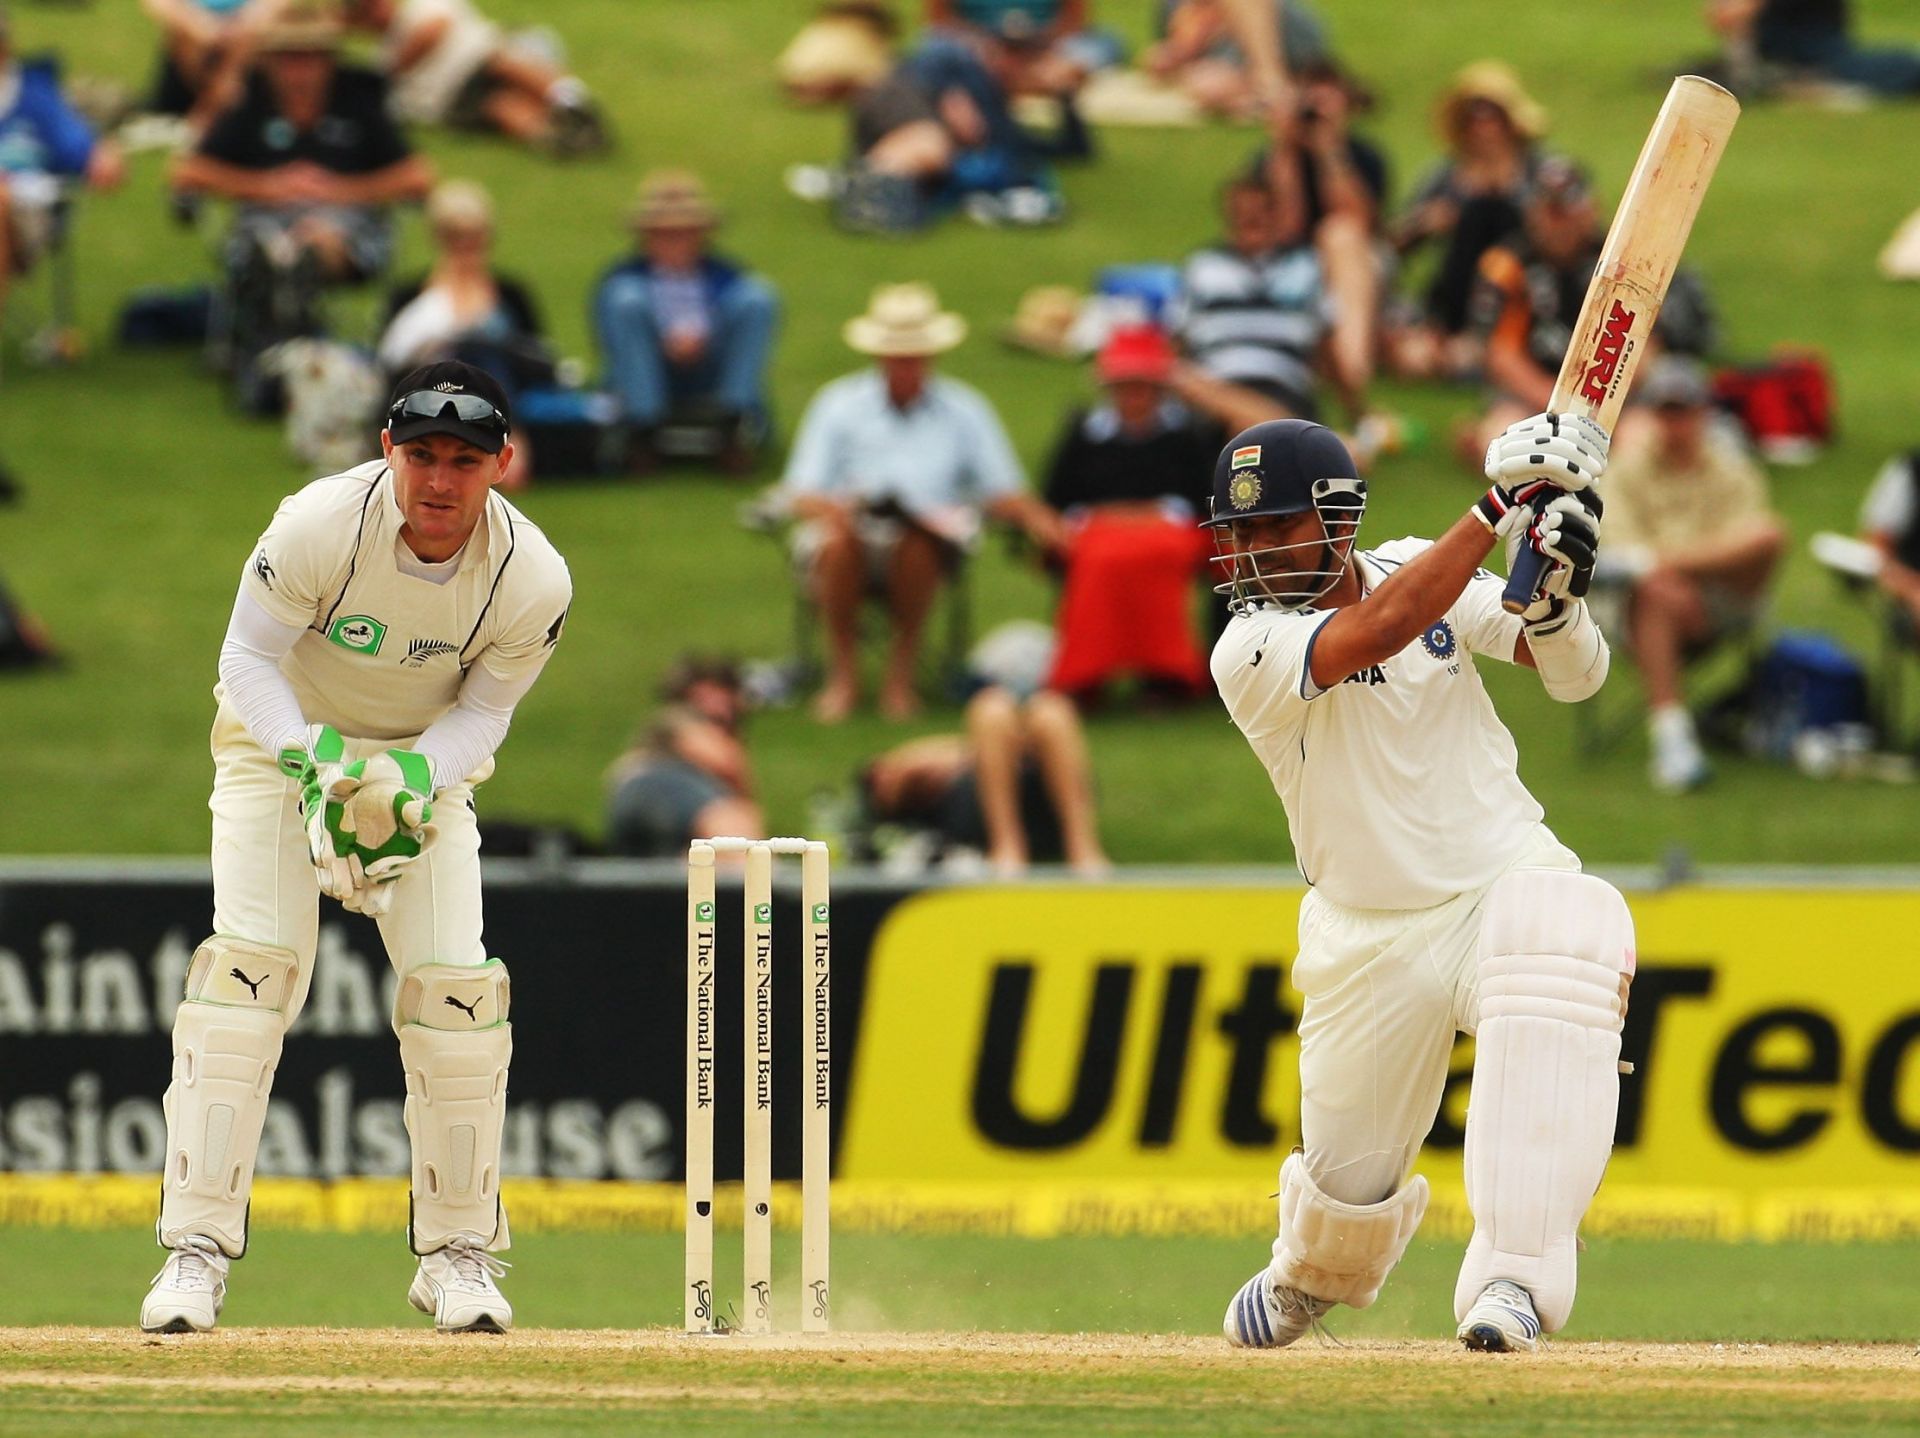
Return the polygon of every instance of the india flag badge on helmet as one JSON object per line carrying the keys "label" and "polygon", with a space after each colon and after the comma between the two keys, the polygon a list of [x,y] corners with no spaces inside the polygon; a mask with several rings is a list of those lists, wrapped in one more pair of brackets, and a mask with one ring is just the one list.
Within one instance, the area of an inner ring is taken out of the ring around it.
{"label": "india flag badge on helmet", "polygon": [[1237,511],[1246,511],[1259,502],[1262,487],[1258,473],[1250,472],[1234,475],[1229,484],[1228,497],[1232,508]]}

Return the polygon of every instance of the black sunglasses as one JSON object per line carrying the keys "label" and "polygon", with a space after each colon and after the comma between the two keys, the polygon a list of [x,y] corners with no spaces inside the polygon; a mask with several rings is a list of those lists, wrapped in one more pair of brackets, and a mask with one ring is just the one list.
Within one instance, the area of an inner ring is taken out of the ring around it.
{"label": "black sunglasses", "polygon": [[431,390],[422,390],[407,394],[394,402],[389,411],[389,428],[395,422],[407,419],[439,420],[451,417],[465,423],[478,425],[502,436],[508,432],[507,420],[494,405],[479,395]]}

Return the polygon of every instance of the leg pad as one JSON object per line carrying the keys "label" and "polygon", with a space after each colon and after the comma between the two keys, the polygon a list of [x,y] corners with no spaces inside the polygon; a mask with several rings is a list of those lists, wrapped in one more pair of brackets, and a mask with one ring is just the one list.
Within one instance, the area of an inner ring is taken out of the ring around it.
{"label": "leg pad", "polygon": [[1468,1198],[1477,1225],[1456,1287],[1455,1316],[1462,1319],[1490,1281],[1505,1279],[1529,1290],[1545,1333],[1565,1326],[1575,1296],[1577,1229],[1600,1183],[1611,1148],[1618,1107],[1618,1062],[1627,991],[1635,963],[1632,921],[1620,893],[1601,880],[1569,871],[1521,868],[1496,881],[1485,902],[1480,943],[1477,1047],[1466,1132],[1465,1162]]}
{"label": "leg pad", "polygon": [[399,989],[396,1018],[407,1091],[404,1114],[412,1145],[412,1246],[417,1253],[432,1252],[458,1236],[489,1249],[505,1249],[510,1239],[499,1197],[499,1175],[508,1071],[512,1049],[507,972],[500,960],[477,966],[426,965],[405,974]]}
{"label": "leg pad", "polygon": [[1430,1191],[1425,1178],[1417,1174],[1380,1204],[1355,1206],[1325,1196],[1313,1182],[1300,1152],[1288,1156],[1281,1170],[1280,1232],[1273,1249],[1272,1271],[1275,1282],[1321,1299],[1363,1309],[1375,1301],[1389,1272],[1399,1261],[1426,1211]]}
{"label": "leg pad", "polygon": [[185,996],[174,1017],[172,1077],[163,1102],[167,1125],[167,1149],[156,1235],[162,1246],[175,1247],[191,1234],[214,1240],[231,1258],[243,1255],[246,1246],[248,1201],[269,1095],[299,974],[298,958],[288,949],[217,935],[199,945],[188,965]]}

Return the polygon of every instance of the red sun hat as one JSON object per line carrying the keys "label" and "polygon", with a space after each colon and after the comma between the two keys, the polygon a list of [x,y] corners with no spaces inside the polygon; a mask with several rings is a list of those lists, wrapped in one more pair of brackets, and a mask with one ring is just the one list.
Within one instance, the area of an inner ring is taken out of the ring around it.
{"label": "red sun hat", "polygon": [[1166,382],[1170,377],[1175,358],[1172,344],[1163,331],[1151,325],[1136,325],[1115,329],[1098,353],[1096,368],[1099,381],[1109,384],[1130,381]]}

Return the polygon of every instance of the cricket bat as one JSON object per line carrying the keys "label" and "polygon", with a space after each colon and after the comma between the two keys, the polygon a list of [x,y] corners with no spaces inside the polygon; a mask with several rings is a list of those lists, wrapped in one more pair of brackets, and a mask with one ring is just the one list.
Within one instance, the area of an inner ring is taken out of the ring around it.
{"label": "cricket bat", "polygon": [[[1646,140],[1618,206],[1551,395],[1549,410],[1587,416],[1611,434],[1705,193],[1741,109],[1731,92],[1699,76],[1676,77]],[[1519,613],[1531,603],[1549,561],[1525,547],[1517,553],[1501,603],[1508,612]]]}

